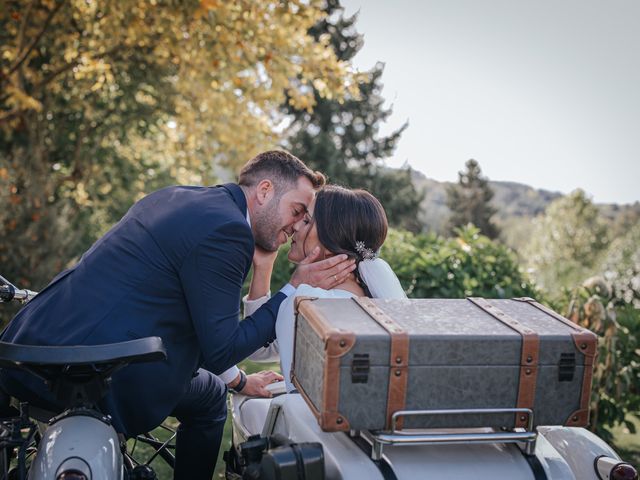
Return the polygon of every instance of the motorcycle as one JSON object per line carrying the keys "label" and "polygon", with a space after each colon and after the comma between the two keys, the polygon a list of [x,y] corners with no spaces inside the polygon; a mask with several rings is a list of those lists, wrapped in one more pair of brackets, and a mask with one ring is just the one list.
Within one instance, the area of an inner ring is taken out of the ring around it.
{"label": "motorcycle", "polygon": [[[174,456],[170,451],[175,434],[165,442],[148,433],[138,436],[135,440],[152,446],[154,453],[145,463],[139,462],[127,451],[126,439],[113,428],[110,417],[99,410],[98,403],[108,391],[112,375],[129,364],[164,360],[167,356],[160,337],[148,337],[119,343],[93,346],[30,346],[0,342],[0,368],[19,369],[40,377],[49,387],[58,404],[65,407],[63,412],[50,412],[21,402],[17,409],[11,405],[11,398],[0,391],[0,479],[63,480],[118,480],[153,479],[157,477],[149,464],[158,455],[173,468]],[[0,302],[19,301],[26,304],[38,293],[17,288],[0,275]]]}

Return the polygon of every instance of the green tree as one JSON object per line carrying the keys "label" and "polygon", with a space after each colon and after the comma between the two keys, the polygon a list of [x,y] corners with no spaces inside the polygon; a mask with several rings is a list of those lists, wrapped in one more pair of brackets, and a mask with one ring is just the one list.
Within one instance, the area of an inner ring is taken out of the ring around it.
{"label": "green tree", "polygon": [[214,181],[219,167],[235,169],[258,151],[278,143],[282,104],[287,98],[296,108],[311,109],[316,98],[308,86],[313,83],[317,94],[337,98],[357,94],[358,77],[347,62],[337,59],[326,37],[312,37],[307,31],[325,16],[322,0],[279,2],[190,0],[182,2],[159,2],[151,8],[147,0],[125,0],[110,2],[0,0],[0,230],[0,264],[4,275],[22,286],[38,289],[101,234],[141,195],[167,183],[200,183]]}
{"label": "green tree", "polygon": [[457,184],[452,185],[447,188],[447,205],[452,212],[448,223],[448,230],[450,234],[454,234],[457,228],[469,224],[477,226],[483,234],[493,239],[498,237],[499,231],[495,224],[490,219],[497,211],[490,203],[494,193],[488,184],[488,180],[483,176],[477,160],[471,159],[465,163],[466,170],[458,173],[459,179]]}
{"label": "green tree", "polygon": [[544,215],[535,219],[533,231],[528,244],[524,249],[524,257],[529,260],[529,266],[536,281],[553,296],[558,296],[563,288],[570,289],[595,273],[609,244],[609,238],[607,228],[599,215],[598,210],[582,190],[576,190],[567,196],[557,199],[548,206]]}
{"label": "green tree", "polygon": [[[363,188],[374,194],[383,203],[391,225],[415,231],[420,230],[418,215],[423,194],[414,189],[410,167],[398,170],[386,168],[382,160],[391,156],[406,125],[386,137],[378,136],[379,126],[391,115],[391,110],[383,107],[384,100],[381,95],[383,66],[378,63],[360,84],[358,95],[348,95],[342,100],[322,97],[314,84],[315,107],[312,112],[288,106],[287,111],[294,115],[286,145],[310,166],[327,174],[330,182],[356,188]],[[339,1],[330,0],[325,8],[327,16],[309,31],[316,38],[328,37],[338,59],[349,62],[363,46],[363,37],[355,29],[356,15],[345,17]]]}
{"label": "green tree", "polygon": [[612,293],[617,303],[627,303],[640,310],[640,222],[637,221],[635,225],[627,230],[624,234],[612,240],[604,256],[602,265],[599,269],[603,274],[605,278],[612,286]]}

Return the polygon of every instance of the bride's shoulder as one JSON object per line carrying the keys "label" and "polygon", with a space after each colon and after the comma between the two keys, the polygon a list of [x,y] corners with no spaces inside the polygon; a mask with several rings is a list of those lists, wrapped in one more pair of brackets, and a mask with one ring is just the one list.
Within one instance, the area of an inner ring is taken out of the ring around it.
{"label": "bride's shoulder", "polygon": [[315,287],[305,284],[300,284],[297,288],[293,296],[310,296],[322,298],[346,298],[354,296],[352,293],[342,290],[335,289],[333,290],[326,290],[321,288]]}

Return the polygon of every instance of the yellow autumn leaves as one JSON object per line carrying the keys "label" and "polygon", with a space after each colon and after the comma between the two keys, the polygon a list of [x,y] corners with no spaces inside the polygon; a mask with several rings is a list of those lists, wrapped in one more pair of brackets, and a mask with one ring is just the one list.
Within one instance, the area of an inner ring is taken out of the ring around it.
{"label": "yellow autumn leaves", "polygon": [[[341,99],[346,95],[357,95],[358,76],[349,64],[337,60],[326,37],[314,38],[307,31],[324,16],[322,1],[248,1],[173,1],[123,0],[103,2],[87,0],[24,2],[1,0],[0,23],[7,35],[0,46],[0,126],[5,132],[14,129],[29,112],[55,109],[54,98],[60,96],[66,102],[86,102],[88,110],[102,109],[97,116],[104,120],[104,111],[113,117],[134,110],[122,102],[134,101],[144,105],[166,107],[164,122],[157,124],[162,131],[170,120],[175,126],[172,132],[159,133],[152,142],[161,158],[208,176],[213,162],[236,167],[259,150],[271,147],[279,142],[277,127],[282,121],[281,105],[286,102],[300,109],[312,109],[314,105],[312,84],[322,96]],[[137,89],[132,96],[125,95],[128,89]]]}

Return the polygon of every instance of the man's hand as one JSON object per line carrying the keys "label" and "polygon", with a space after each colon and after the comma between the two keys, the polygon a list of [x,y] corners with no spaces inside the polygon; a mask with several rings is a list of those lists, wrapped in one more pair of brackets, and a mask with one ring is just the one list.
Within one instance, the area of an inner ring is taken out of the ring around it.
{"label": "man's hand", "polygon": [[285,378],[277,372],[265,370],[254,374],[248,375],[246,384],[241,392],[244,395],[256,397],[272,397],[272,393],[266,389],[266,386],[275,382],[281,381]]}
{"label": "man's hand", "polygon": [[292,276],[290,282],[296,288],[303,283],[328,290],[340,284],[348,278],[356,267],[355,260],[350,258],[344,254],[337,255],[321,261],[315,261],[320,254],[320,248],[316,247],[305,259],[301,261]]}

